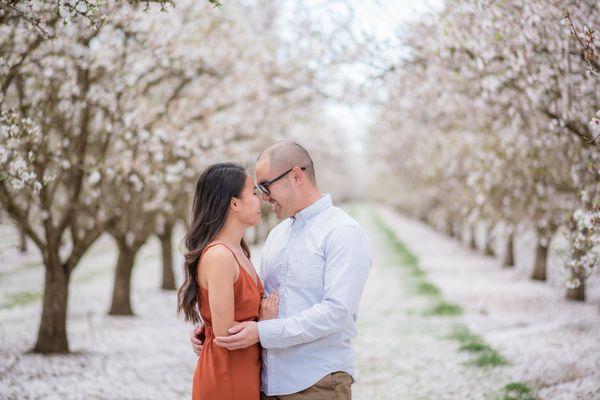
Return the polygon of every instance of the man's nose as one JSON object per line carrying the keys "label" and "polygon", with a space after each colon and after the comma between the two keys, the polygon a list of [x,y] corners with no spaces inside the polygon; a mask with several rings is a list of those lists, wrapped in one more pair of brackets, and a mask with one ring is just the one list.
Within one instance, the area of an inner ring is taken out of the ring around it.
{"label": "man's nose", "polygon": [[270,195],[263,192],[260,192],[260,198],[262,201],[269,202],[270,198]]}

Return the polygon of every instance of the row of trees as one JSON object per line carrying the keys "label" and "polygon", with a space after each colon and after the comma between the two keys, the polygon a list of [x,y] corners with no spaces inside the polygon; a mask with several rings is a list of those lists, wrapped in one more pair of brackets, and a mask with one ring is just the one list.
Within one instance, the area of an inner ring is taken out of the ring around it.
{"label": "row of trees", "polygon": [[479,1],[449,0],[438,12],[408,28],[401,36],[400,63],[387,70],[382,77],[383,88],[374,99],[382,108],[374,128],[374,154],[392,174],[380,176],[387,186],[402,192],[397,206],[455,235],[462,229],[474,231],[477,224],[487,225],[487,254],[493,254],[493,234],[501,226],[507,241],[504,265],[514,264],[513,245],[515,234],[522,229],[534,229],[537,234],[536,258],[531,278],[545,281],[550,241],[560,232],[567,236],[571,250],[563,258],[567,275],[567,298],[585,300],[585,280],[600,264],[600,68],[599,57],[600,39],[592,27],[600,27],[600,7],[597,1]]}
{"label": "row of trees", "polygon": [[[336,36],[311,36],[305,46],[296,46],[282,39],[277,2],[263,0],[214,8],[214,2],[179,1],[174,8],[167,2],[65,2],[29,1],[3,5],[0,24],[0,203],[9,216],[40,251],[46,271],[41,322],[34,351],[43,353],[68,352],[66,321],[70,277],[85,253],[102,234],[110,234],[119,250],[110,315],[133,315],[130,299],[131,276],[137,252],[155,234],[163,246],[163,289],[175,289],[171,241],[175,224],[188,219],[186,212],[197,174],[209,163],[226,159],[250,165],[262,147],[279,138],[296,125],[315,118],[326,95],[319,87],[318,71],[328,71],[347,60],[347,53],[335,51]],[[293,24],[286,26],[288,33],[294,32]],[[34,6],[18,8],[25,3]]]}

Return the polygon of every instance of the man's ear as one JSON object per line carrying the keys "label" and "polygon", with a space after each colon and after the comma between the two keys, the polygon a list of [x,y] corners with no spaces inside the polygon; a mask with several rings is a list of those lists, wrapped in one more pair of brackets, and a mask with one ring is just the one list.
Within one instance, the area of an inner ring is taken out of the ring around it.
{"label": "man's ear", "polygon": [[298,167],[294,167],[293,172],[292,170],[292,175],[295,182],[300,182],[302,179],[302,170]]}

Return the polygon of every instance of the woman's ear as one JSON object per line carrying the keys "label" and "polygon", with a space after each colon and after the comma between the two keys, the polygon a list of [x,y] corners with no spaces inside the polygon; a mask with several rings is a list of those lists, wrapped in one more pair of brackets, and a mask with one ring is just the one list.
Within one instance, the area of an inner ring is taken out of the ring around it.
{"label": "woman's ear", "polygon": [[235,198],[237,197],[232,197],[231,201],[230,202],[230,208],[235,211],[237,211],[239,208],[239,199]]}

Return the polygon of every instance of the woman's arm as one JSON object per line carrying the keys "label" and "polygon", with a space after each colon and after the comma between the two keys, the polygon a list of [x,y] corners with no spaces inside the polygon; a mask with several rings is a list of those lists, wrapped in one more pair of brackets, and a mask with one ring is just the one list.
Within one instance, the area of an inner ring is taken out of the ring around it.
{"label": "woman's arm", "polygon": [[207,250],[202,256],[200,264],[200,269],[204,276],[208,291],[209,306],[212,318],[212,328],[215,336],[229,336],[228,329],[234,326],[234,283],[238,276],[239,272],[237,263],[232,253],[226,248],[220,245],[216,245]]}

